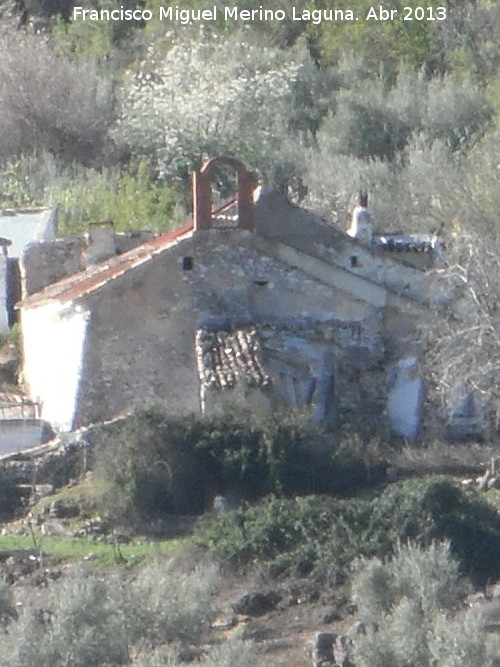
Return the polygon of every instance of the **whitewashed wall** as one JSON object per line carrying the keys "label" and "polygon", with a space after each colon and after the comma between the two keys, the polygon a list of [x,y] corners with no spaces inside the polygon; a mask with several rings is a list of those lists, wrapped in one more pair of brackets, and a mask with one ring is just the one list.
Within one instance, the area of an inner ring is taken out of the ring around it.
{"label": "whitewashed wall", "polygon": [[22,316],[24,359],[24,380],[32,400],[41,401],[41,418],[51,423],[54,428],[61,431],[72,430],[81,377],[83,353],[86,337],[89,313],[81,308],[72,304],[64,306],[58,303],[50,303],[36,308],[23,309]]}

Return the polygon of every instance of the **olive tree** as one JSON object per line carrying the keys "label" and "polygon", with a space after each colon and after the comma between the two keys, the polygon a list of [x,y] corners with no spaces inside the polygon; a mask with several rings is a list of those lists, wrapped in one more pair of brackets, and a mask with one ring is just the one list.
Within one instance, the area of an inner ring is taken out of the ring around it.
{"label": "olive tree", "polygon": [[113,84],[111,79],[100,76],[96,65],[89,63],[76,63],[55,53],[47,43],[34,36],[16,34],[5,37],[0,56],[0,128],[3,140],[0,152],[4,156],[26,155],[45,150],[68,161],[76,160],[84,164],[90,164],[102,155],[107,145],[107,133],[114,116]]}

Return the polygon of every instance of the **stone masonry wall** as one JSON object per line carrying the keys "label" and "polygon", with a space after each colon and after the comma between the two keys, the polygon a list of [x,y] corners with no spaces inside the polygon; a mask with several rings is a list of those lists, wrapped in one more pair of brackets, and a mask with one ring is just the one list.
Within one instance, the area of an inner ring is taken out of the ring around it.
{"label": "stone masonry wall", "polygon": [[33,243],[27,246],[20,260],[21,281],[23,298],[40,290],[44,287],[65,277],[79,272],[85,269],[84,254],[86,247],[86,240],[82,237],[69,237],[49,243]]}
{"label": "stone masonry wall", "polygon": [[[348,295],[254,249],[253,235],[240,231],[199,232],[155,258],[83,299],[82,305],[90,312],[88,336],[75,426],[110,418],[139,405],[160,404],[171,413],[200,411],[200,388],[195,350],[196,331],[201,327],[215,330],[257,324],[262,330],[267,363],[274,377],[274,400],[292,405],[307,399],[307,383],[312,384],[311,408],[320,419],[330,419],[342,406],[354,412],[359,401],[369,398],[374,405],[384,398],[378,363],[383,352],[381,310],[354,300]],[[354,388],[348,389],[347,372],[356,374]]]}
{"label": "stone masonry wall", "polygon": [[88,266],[96,261],[96,257],[103,261],[106,257],[124,253],[154,237],[153,231],[139,231],[118,234],[114,234],[114,241],[110,244],[110,239],[106,238],[105,248],[95,249],[90,247],[93,240],[98,241],[98,237],[94,232],[94,238],[89,239],[89,235],[81,236],[74,236],[58,239],[52,242],[36,243],[31,243],[24,251],[20,261],[22,296],[24,298],[63,278],[85,270]]}

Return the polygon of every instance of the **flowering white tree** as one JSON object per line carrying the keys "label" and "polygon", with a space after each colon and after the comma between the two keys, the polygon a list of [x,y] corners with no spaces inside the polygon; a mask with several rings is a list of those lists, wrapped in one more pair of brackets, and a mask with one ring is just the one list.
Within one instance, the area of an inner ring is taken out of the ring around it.
{"label": "flowering white tree", "polygon": [[153,157],[157,162],[159,172],[166,178],[180,178],[206,155],[227,152],[236,154],[266,172],[277,161],[288,131],[288,125],[294,98],[293,91],[301,66],[293,50],[283,51],[245,41],[240,33],[225,40],[200,34],[199,40],[185,41],[172,37],[172,42],[165,54],[153,45],[136,72],[129,72],[128,81],[122,91],[121,117],[115,134],[134,151]]}

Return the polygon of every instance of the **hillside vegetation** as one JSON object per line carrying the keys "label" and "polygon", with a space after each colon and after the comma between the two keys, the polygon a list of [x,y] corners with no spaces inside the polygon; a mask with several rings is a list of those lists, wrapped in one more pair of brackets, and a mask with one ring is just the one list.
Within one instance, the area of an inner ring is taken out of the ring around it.
{"label": "hillside vegetation", "polygon": [[[499,667],[500,646],[487,627],[498,628],[498,597],[484,611],[471,605],[471,591],[489,592],[499,577],[500,516],[492,501],[496,492],[467,489],[450,476],[409,474],[396,466],[398,446],[366,441],[355,435],[326,434],[297,418],[252,419],[230,415],[178,418],[148,409],[127,418],[83,457],[94,472],[34,504],[25,519],[6,526],[0,539],[0,570],[5,578],[0,586],[1,663],[13,667],[43,667],[123,665],[170,667],[192,664],[208,667],[311,667],[301,643],[297,649],[296,633],[306,638],[318,630],[341,633],[335,651],[357,667],[442,667],[474,663],[482,667]],[[180,541],[165,539],[187,519],[191,528]],[[394,463],[395,476],[387,478],[382,452]]]}
{"label": "hillside vegetation", "polygon": [[[273,183],[343,227],[352,195],[361,187],[369,189],[376,219],[382,229],[430,230],[445,222],[451,230],[469,230],[496,235],[498,199],[496,171],[500,101],[500,10],[494,2],[457,0],[449,4],[445,21],[403,21],[402,11],[395,21],[312,22],[288,20],[292,9],[348,6],[363,16],[369,3],[365,0],[347,3],[270,1],[265,8],[286,10],[286,21],[190,23],[158,21],[159,1],[149,0],[137,4],[152,11],[152,21],[72,21],[69,8],[48,0],[26,3],[28,15],[51,17],[44,32],[35,36],[27,29],[6,36],[0,59],[0,96],[2,100],[1,199],[4,207],[41,203],[59,204],[63,232],[76,231],[97,217],[113,218],[118,229],[137,226],[163,229],[190,215],[190,173],[205,157],[228,152],[246,161],[268,183]],[[102,0],[95,5],[109,9],[129,6],[117,0]],[[212,7],[208,1],[199,0],[189,7]],[[239,9],[253,7],[253,2],[242,2]],[[412,3],[436,7],[437,2]]]}

